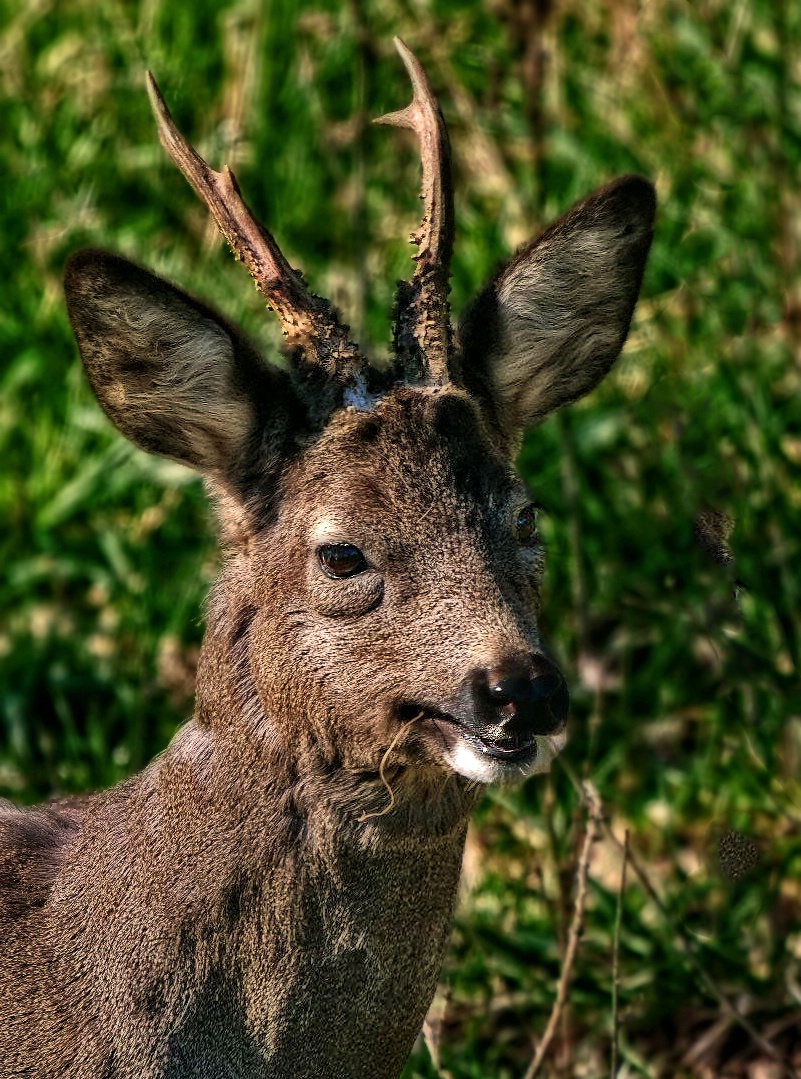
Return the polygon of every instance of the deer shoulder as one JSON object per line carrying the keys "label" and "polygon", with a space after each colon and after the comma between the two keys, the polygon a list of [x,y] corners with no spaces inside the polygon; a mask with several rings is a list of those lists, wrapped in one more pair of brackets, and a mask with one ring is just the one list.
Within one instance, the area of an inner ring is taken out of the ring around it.
{"label": "deer shoulder", "polygon": [[454,218],[448,137],[430,82],[414,55],[397,43],[413,85],[413,104],[384,121],[416,130],[422,147],[424,212],[414,276],[400,287],[391,365],[378,365],[362,352],[331,305],[311,293],[246,205],[231,172],[215,172],[179,133],[154,82],[149,83],[162,143],[208,208],[283,326],[287,363],[276,367],[214,309],[124,258],[97,249],[77,253],[66,268],[66,300],[81,355],[98,402],[123,435],[145,450],[183,462],[206,477],[228,553],[209,600],[193,717],[157,761],[112,791],[29,809],[0,808],[0,1075],[60,1077],[397,1077],[432,999],[450,928],[468,816],[487,784],[519,782],[546,769],[563,744],[569,703],[565,680],[544,646],[537,619],[543,558],[536,507],[513,465],[525,428],[592,390],[612,366],[629,329],[652,233],[654,189],[639,177],[618,178],[580,203],[503,266],[452,328],[448,297]]}

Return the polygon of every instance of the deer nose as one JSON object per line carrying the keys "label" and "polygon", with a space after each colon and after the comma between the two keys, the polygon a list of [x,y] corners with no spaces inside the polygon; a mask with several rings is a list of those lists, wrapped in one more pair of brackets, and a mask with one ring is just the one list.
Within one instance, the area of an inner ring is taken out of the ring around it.
{"label": "deer nose", "polygon": [[543,735],[552,734],[561,729],[567,717],[569,698],[564,679],[555,666],[543,659],[538,659],[537,668],[534,672],[499,668],[486,671],[486,692],[503,726],[524,727],[534,734]]}

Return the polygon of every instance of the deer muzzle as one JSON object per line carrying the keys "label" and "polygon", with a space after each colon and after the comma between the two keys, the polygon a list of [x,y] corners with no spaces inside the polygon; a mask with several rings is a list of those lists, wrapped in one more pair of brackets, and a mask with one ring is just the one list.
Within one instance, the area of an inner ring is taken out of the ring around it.
{"label": "deer muzzle", "polygon": [[460,710],[461,725],[468,734],[476,738],[485,752],[500,759],[521,758],[535,749],[537,737],[555,735],[564,729],[569,705],[569,697],[564,678],[552,662],[539,655],[524,663],[517,661],[474,671],[468,679],[463,696],[466,707]]}
{"label": "deer muzzle", "polygon": [[569,706],[569,696],[563,676],[551,661],[538,653],[513,658],[470,671],[453,699],[422,708],[435,731],[445,760],[455,771],[480,782],[491,783],[517,780],[546,769],[564,744],[564,732]]}

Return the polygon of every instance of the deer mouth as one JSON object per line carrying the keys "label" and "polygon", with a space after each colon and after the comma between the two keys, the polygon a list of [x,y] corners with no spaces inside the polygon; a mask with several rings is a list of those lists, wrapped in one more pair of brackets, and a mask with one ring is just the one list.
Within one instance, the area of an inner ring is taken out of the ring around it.
{"label": "deer mouth", "polygon": [[503,730],[499,728],[479,731],[471,724],[453,714],[434,708],[408,704],[401,707],[401,722],[417,721],[424,729],[436,731],[446,753],[458,742],[466,743],[474,750],[485,757],[508,764],[531,763],[539,752],[539,735],[523,729]]}
{"label": "deer mouth", "polygon": [[534,759],[538,752],[537,735],[521,733],[490,739],[481,736],[461,726],[460,731],[462,737],[473,744],[482,753],[497,760],[515,763]]}
{"label": "deer mouth", "polygon": [[493,734],[480,732],[471,726],[452,716],[439,715],[434,721],[436,725],[445,724],[463,741],[483,755],[492,759],[510,764],[533,761],[538,754],[538,740],[535,734],[520,730]]}
{"label": "deer mouth", "polygon": [[544,734],[524,723],[510,724],[503,714],[481,717],[483,722],[477,723],[472,715],[464,717],[458,713],[443,710],[427,705],[404,704],[400,710],[400,721],[413,722],[418,728],[423,744],[447,766],[469,779],[486,784],[515,782],[539,772],[545,772],[565,743],[565,724],[563,719]]}

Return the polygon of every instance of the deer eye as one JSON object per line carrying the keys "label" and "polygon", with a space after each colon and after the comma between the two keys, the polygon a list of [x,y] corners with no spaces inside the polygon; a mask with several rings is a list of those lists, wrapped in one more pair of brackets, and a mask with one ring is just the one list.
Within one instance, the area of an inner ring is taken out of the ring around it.
{"label": "deer eye", "polygon": [[351,577],[363,571],[367,566],[367,562],[361,551],[352,544],[344,543],[324,544],[318,548],[318,557],[324,573],[331,578],[340,579]]}
{"label": "deer eye", "polygon": [[540,507],[537,503],[531,503],[519,511],[515,523],[515,532],[518,543],[524,547],[531,547],[540,543],[540,538],[537,528],[537,512]]}

